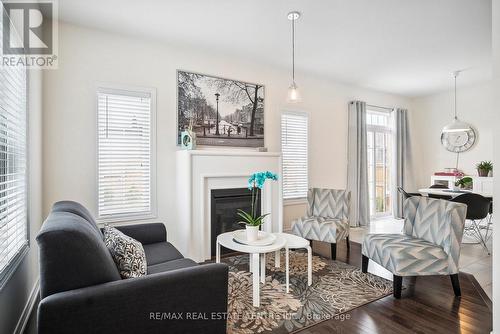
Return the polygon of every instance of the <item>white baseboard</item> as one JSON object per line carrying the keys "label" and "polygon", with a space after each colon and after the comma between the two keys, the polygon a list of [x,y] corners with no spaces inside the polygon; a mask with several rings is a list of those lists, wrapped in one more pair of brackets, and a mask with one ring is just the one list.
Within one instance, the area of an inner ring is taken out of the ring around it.
{"label": "white baseboard", "polygon": [[13,334],[22,334],[24,331],[31,314],[36,300],[39,294],[39,279],[37,279],[31,291],[27,302],[19,319]]}

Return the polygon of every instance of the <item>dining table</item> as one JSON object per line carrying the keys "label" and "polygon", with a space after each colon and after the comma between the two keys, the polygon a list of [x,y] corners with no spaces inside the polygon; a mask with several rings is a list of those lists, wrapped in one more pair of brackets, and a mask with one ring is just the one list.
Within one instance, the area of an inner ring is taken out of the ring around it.
{"label": "dining table", "polygon": [[452,189],[432,188],[420,188],[422,189],[418,189],[418,192],[424,196],[428,196],[429,194],[434,195],[448,196],[455,197],[465,193],[473,193],[481,195],[488,198],[493,198],[493,194],[492,193],[488,193],[474,192],[471,190],[464,190],[460,189],[456,190]]}

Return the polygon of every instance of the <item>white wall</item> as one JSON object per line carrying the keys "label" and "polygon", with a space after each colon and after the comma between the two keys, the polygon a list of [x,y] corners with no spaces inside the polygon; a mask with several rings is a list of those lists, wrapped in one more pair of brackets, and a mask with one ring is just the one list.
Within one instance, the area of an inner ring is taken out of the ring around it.
{"label": "white wall", "polygon": [[[492,17],[493,33],[492,31],[493,64],[494,87],[495,97],[495,101],[494,102],[496,106],[500,105],[500,18],[500,0],[493,0]],[[493,316],[493,325],[494,333],[499,334],[500,332],[500,306],[500,234],[495,232],[493,243],[493,281],[493,314],[497,316]],[[494,138],[494,162],[496,165],[500,164],[500,117],[497,107],[497,111],[492,120],[494,124],[495,133]],[[498,176],[493,186],[495,187],[494,194],[494,198],[500,198],[500,182]],[[498,213],[494,217],[494,223],[497,227],[499,224]]]}
{"label": "white wall", "polygon": [[[42,224],[42,132],[41,122],[42,114],[42,73],[38,70],[30,70],[28,76],[28,93],[29,153],[29,199],[28,218],[30,233],[30,247],[29,251],[25,257],[4,287],[0,291],[0,333],[14,333],[16,327],[36,283],[37,283],[39,274],[38,265],[38,248],[36,244],[35,238]],[[26,312],[25,316],[30,315]],[[22,329],[18,326],[17,330]]]}
{"label": "white wall", "polygon": [[[437,171],[441,171],[447,167],[455,168],[456,160],[456,154],[447,151],[441,144],[440,138],[442,128],[453,120],[454,104],[454,91],[450,91],[419,98],[413,100],[410,114],[411,136],[411,143],[413,155],[413,162],[415,167],[416,187],[426,187],[430,185],[430,176]],[[470,123],[476,130],[478,136],[475,146],[468,151],[460,154],[459,161],[459,169],[470,175],[477,175],[475,166],[480,160],[493,160],[493,118],[498,111],[493,104],[493,87],[492,82],[457,88],[457,94],[458,116],[460,120]],[[452,84],[452,79],[450,74],[450,84]],[[466,76],[467,72],[460,74]]]}
{"label": "white wall", "polygon": [[[155,87],[157,91],[157,155],[158,221],[166,222],[170,238],[175,245],[176,204],[175,173],[176,103],[176,68],[265,84],[265,143],[270,151],[280,151],[280,113],[285,107],[286,90],[289,84],[289,71],[286,67],[281,69],[215,52],[170,45],[153,41],[145,41],[61,23],[59,30],[59,70],[47,71],[44,77],[44,135],[43,139],[44,155],[44,213],[47,214],[53,202],[64,199],[73,199],[81,202],[96,213],[96,143],[95,88],[96,81]],[[408,107],[409,102],[403,98],[352,87],[297,73],[297,81],[300,86],[304,103],[292,108],[310,112],[310,176],[311,186],[336,187],[346,187],[347,102],[353,99],[361,99],[376,105]]]}

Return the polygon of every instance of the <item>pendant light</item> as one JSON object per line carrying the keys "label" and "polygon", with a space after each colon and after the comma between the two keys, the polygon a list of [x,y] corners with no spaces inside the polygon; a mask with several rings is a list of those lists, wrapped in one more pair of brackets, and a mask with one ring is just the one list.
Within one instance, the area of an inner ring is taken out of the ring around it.
{"label": "pendant light", "polygon": [[453,122],[447,125],[443,128],[442,132],[459,132],[466,131],[470,130],[471,126],[470,125],[459,120],[457,116],[457,78],[460,73],[460,71],[455,71],[454,73],[453,71],[454,81],[454,118]]}
{"label": "pendant light", "polygon": [[300,102],[301,98],[297,86],[295,82],[295,21],[299,19],[300,13],[296,11],[291,11],[293,12],[288,13],[287,18],[291,21],[292,39],[292,82],[288,89],[287,102],[292,103]]}

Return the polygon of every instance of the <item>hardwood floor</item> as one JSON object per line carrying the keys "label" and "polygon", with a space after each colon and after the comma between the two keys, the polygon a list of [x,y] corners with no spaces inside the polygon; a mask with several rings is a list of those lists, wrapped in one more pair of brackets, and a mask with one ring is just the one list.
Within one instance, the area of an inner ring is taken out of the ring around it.
{"label": "hardwood floor", "polygon": [[[450,334],[457,333],[466,334],[470,333],[489,334],[492,328],[492,303],[472,275],[464,273],[459,273],[462,297],[455,298],[450,278],[449,276],[420,277],[416,279],[403,279],[402,299],[396,300],[391,295],[343,314],[343,317],[335,320],[327,320],[297,333],[303,334],[355,334],[359,333],[368,334],[388,334],[423,333],[438,334],[443,333]],[[361,267],[361,245],[352,241],[349,255],[344,244],[339,244],[337,250],[337,260]],[[24,334],[36,333],[36,305]],[[329,257],[330,247],[326,244],[315,244],[313,249],[322,255]],[[387,276],[386,272],[378,272],[377,268],[370,266],[368,271],[381,276]]]}
{"label": "hardwood floor", "polygon": [[[337,334],[363,333],[372,334],[381,333],[385,334],[396,333],[400,334],[409,333],[463,333],[479,333],[489,334],[492,328],[492,319],[491,302],[471,274],[459,273],[462,295],[459,299],[455,297],[449,276],[420,277],[416,279],[404,278],[402,296],[400,300],[394,299],[391,295],[348,312],[343,320],[337,319],[328,320],[299,332],[302,334],[318,334],[322,333]],[[351,248],[348,255],[344,244],[338,245],[337,254],[337,260],[361,267],[361,245],[351,242]],[[369,272],[376,274],[378,269],[369,268]]]}

